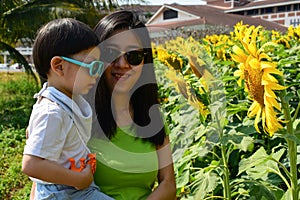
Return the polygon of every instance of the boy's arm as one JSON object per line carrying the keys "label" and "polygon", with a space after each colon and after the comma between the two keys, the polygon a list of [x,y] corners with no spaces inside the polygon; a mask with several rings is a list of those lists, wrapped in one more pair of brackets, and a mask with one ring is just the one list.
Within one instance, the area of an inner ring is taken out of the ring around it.
{"label": "boy's arm", "polygon": [[30,195],[30,199],[28,200],[34,200],[35,192],[36,184],[34,181],[32,184]]}
{"label": "boy's arm", "polygon": [[53,183],[66,185],[75,187],[77,189],[83,189],[88,187],[92,183],[93,179],[93,175],[90,168],[90,165],[87,165],[81,172],[77,172],[67,169],[60,165],[54,162],[34,156],[24,154],[22,162],[22,171],[27,175],[31,177],[39,179],[44,181]]}

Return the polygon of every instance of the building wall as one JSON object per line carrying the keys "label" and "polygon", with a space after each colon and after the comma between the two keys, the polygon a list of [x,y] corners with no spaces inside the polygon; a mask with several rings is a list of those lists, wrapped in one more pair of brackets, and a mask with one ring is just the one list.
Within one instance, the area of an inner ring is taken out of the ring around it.
{"label": "building wall", "polygon": [[171,22],[185,20],[198,19],[195,16],[186,14],[181,12],[178,12],[178,17],[176,18],[171,19],[167,19],[165,20],[163,16],[163,12],[162,12],[150,23],[153,24],[157,24],[167,22]]}
{"label": "building wall", "polygon": [[232,7],[232,6],[236,7],[234,6],[244,5],[249,2],[247,1],[249,0],[233,0],[233,3],[232,0],[207,0],[207,5],[209,5],[222,8],[227,9],[233,8]]}
{"label": "building wall", "polygon": [[275,22],[279,24],[281,24],[287,27],[288,27],[291,25],[295,27],[299,25],[300,25],[300,11],[295,11],[291,12],[279,13],[269,14],[253,16],[254,17],[259,18],[270,21]]}
{"label": "building wall", "polygon": [[[229,13],[243,15],[250,16],[254,18],[260,18],[264,20],[275,22],[284,26],[288,27],[291,25],[295,27],[299,25],[300,25],[300,6],[299,2],[295,2],[291,3],[288,1],[284,1],[286,2],[281,1],[279,6],[275,1],[273,3],[267,2],[265,6],[261,3],[259,3],[258,8],[254,3],[252,8],[248,6],[247,2],[264,2],[260,0],[239,0],[234,3],[234,8],[228,10],[230,11],[228,12],[225,11],[229,9],[227,9],[223,7],[224,12]],[[220,5],[225,5],[224,1],[228,3],[229,0],[207,0],[207,4],[210,5],[215,6]],[[281,6],[281,10],[281,11],[278,11],[278,10]],[[245,9],[242,8],[246,5]],[[282,10],[283,9],[285,9],[285,11]],[[269,9],[267,10],[264,9]]]}

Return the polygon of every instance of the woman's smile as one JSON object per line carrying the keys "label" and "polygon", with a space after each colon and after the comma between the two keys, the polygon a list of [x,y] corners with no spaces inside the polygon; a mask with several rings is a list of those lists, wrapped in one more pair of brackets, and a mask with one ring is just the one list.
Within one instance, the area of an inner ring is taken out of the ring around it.
{"label": "woman's smile", "polygon": [[128,79],[131,75],[127,73],[112,73],[112,76],[118,81],[124,81]]}

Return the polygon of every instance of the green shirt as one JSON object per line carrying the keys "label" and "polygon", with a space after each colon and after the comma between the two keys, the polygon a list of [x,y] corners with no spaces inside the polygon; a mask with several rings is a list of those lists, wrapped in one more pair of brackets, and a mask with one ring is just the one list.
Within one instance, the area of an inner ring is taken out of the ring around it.
{"label": "green shirt", "polygon": [[158,160],[155,146],[149,142],[146,142],[139,138],[134,137],[133,132],[135,132],[128,127],[122,129],[118,128],[116,134],[109,142],[102,139],[92,138],[89,143],[89,147],[93,153],[96,153],[97,167],[94,177],[95,182],[100,188],[102,192],[117,200],[135,200],[146,199],[151,192],[154,184],[157,178],[158,170]]}

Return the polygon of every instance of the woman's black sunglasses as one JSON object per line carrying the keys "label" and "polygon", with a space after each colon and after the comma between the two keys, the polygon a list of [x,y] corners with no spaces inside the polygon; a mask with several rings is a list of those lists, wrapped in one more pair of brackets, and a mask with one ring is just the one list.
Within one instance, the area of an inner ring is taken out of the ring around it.
{"label": "woman's black sunglasses", "polygon": [[101,48],[101,53],[100,60],[101,60],[108,63],[112,63],[114,62],[122,56],[124,55],[124,56],[126,60],[130,65],[135,66],[139,65],[143,62],[144,58],[147,53],[142,49],[138,50],[134,50],[126,52],[125,52],[110,48],[103,48],[102,50]]}

